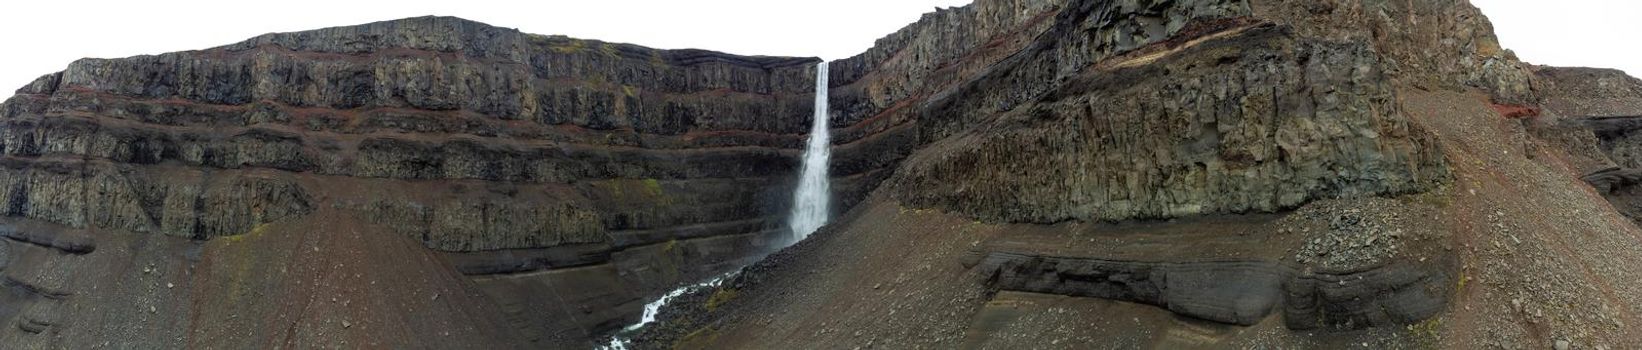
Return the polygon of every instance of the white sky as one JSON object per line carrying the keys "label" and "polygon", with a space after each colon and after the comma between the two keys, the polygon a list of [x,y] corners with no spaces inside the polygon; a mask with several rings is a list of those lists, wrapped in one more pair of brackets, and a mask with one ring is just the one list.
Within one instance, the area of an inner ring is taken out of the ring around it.
{"label": "white sky", "polygon": [[[8,48],[0,58],[0,100],[39,76],[64,69],[73,60],[84,57],[120,57],[207,48],[233,43],[264,33],[295,31],[427,15],[449,15],[539,34],[555,34],[664,48],[698,48],[741,54],[843,58],[862,52],[877,39],[889,34],[935,8],[964,5],[970,0],[553,0],[524,1],[458,0],[348,1],[340,0],[296,0],[262,1],[250,6],[231,1],[173,0],[88,0],[84,1],[28,0],[0,2],[0,47]],[[1627,0],[1473,0],[1496,24],[1502,43],[1528,61],[1540,64],[1620,68],[1642,76],[1642,22],[1642,2]]]}
{"label": "white sky", "polygon": [[1470,0],[1490,18],[1504,47],[1515,51],[1521,59],[1530,63],[1546,65],[1612,68],[1624,70],[1632,76],[1642,77],[1642,17],[1642,0]]}

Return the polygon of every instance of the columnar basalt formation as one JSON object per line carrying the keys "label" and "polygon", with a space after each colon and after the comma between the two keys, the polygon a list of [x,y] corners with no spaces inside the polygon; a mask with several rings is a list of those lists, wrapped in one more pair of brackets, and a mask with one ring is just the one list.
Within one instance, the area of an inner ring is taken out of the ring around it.
{"label": "columnar basalt formation", "polygon": [[[1293,208],[1312,199],[1421,192],[1443,182],[1448,175],[1433,141],[1396,109],[1394,83],[1481,88],[1502,101],[1528,101],[1528,69],[1500,49],[1476,9],[1464,4],[1362,4],[1330,1],[1299,4],[1256,1],[1153,1],[1108,3],[1075,1],[1068,4],[1034,42],[966,85],[939,94],[919,118],[923,139],[949,151],[914,158],[896,182],[900,197],[915,205],[942,207],[1010,223],[1167,218],[1213,213],[1270,211]],[[1396,15],[1436,19],[1410,26],[1395,22]],[[1456,47],[1433,56],[1419,42]]]}

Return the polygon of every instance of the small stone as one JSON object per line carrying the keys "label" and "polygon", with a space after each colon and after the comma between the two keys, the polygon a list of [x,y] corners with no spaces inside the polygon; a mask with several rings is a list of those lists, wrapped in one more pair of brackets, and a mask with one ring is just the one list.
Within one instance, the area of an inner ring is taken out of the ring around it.
{"label": "small stone", "polygon": [[351,328],[351,324],[349,321],[345,320],[344,319],[341,323],[344,329],[345,328]]}
{"label": "small stone", "polygon": [[1567,350],[1571,348],[1571,343],[1566,340],[1557,340],[1554,345],[1554,350]]}
{"label": "small stone", "polygon": [[167,288],[169,289],[174,288],[174,284],[168,282],[166,285]]}

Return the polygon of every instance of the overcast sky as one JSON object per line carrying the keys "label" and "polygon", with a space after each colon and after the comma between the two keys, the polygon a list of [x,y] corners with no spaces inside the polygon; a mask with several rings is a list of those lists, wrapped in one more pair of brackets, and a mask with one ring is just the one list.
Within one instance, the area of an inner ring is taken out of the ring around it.
{"label": "overcast sky", "polygon": [[[0,99],[39,76],[62,70],[74,59],[85,57],[109,58],[207,48],[237,42],[263,33],[295,31],[426,15],[450,15],[538,34],[555,34],[664,48],[699,48],[743,54],[844,58],[866,50],[875,40],[912,22],[933,8],[966,5],[970,0],[554,0],[523,1],[451,0],[351,1],[337,0],[295,0],[261,1],[251,5],[228,1],[189,1],[131,0],[106,1],[29,0],[0,2],[0,47],[8,48],[0,57]],[[1642,2],[1627,0],[1474,0],[1495,22],[1503,44],[1531,63],[1620,68],[1642,76],[1642,19]]]}

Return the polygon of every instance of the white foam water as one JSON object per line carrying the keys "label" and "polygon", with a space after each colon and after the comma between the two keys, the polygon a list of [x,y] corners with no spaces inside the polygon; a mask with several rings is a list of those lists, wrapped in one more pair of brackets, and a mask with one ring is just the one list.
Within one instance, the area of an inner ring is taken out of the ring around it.
{"label": "white foam water", "polygon": [[[678,288],[668,293],[657,300],[645,305],[644,313],[639,322],[624,328],[622,332],[629,332],[638,330],[651,323],[655,322],[662,308],[673,299],[693,291],[717,287],[734,274],[733,273],[719,276],[704,282]],[[610,342],[599,349],[606,350],[626,350],[628,341],[619,337],[612,337]]]}
{"label": "white foam water", "polygon": [[799,185],[795,191],[793,207],[789,224],[792,235],[791,242],[801,241],[826,223],[830,218],[830,187],[828,174],[830,158],[830,138],[828,124],[828,100],[829,66],[827,62],[821,62],[817,68],[814,116],[810,135],[804,157]]}

